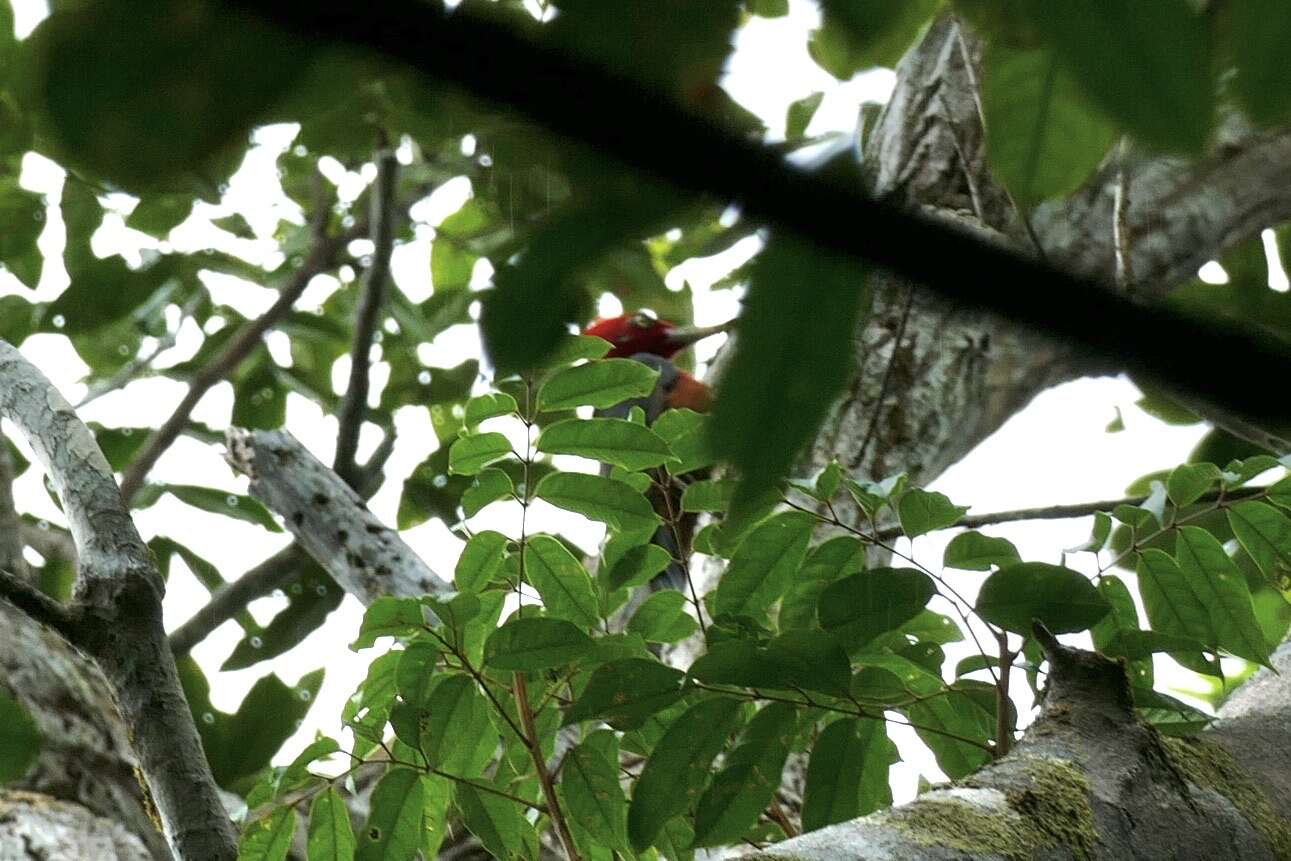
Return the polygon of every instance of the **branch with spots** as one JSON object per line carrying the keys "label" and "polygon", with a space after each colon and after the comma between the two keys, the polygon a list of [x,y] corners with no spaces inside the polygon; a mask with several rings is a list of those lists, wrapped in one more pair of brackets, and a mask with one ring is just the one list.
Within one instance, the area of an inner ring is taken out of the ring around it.
{"label": "branch with spots", "polygon": [[233,429],[227,433],[227,462],[251,479],[250,493],[285,519],[285,525],[302,548],[348,592],[367,606],[382,596],[417,597],[427,594],[446,594],[451,590],[448,582],[435,574],[400,538],[396,531],[381,523],[369,510],[360,495],[287,432]]}

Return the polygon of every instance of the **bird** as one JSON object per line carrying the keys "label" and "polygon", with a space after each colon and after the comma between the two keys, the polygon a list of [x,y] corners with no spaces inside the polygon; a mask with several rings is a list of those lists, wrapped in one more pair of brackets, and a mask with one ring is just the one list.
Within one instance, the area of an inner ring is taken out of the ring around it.
{"label": "bird", "polygon": [[[680,351],[705,338],[728,331],[734,322],[708,327],[684,327],[646,311],[595,320],[584,328],[583,334],[599,337],[611,343],[605,358],[626,358],[646,364],[660,373],[654,389],[647,397],[633,399],[596,411],[596,416],[627,419],[633,407],[642,407],[647,425],[653,424],[668,408],[684,408],[704,413],[712,406],[712,393],[709,386],[677,365],[673,359]],[[694,527],[694,515],[687,515],[675,523],[667,522],[657,530],[651,541],[668,551],[673,561],[649,583],[651,592],[670,587],[684,592],[688,583],[682,561],[687,556]],[[652,487],[649,495],[658,513],[668,522],[681,515],[680,498],[686,482],[674,476],[665,476],[659,475],[667,484]]]}

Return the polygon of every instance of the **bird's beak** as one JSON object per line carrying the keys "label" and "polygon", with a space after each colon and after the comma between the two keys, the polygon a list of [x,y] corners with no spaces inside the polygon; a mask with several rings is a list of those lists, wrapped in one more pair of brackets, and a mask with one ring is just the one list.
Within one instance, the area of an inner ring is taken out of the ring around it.
{"label": "bird's beak", "polygon": [[736,321],[733,319],[722,324],[706,327],[680,327],[673,330],[667,336],[669,346],[679,349],[686,347],[710,336],[731,331]]}

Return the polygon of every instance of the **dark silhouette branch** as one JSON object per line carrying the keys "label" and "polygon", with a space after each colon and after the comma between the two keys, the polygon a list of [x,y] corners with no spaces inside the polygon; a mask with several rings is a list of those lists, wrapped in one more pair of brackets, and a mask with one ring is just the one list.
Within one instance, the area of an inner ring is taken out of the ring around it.
{"label": "dark silhouette branch", "polygon": [[298,573],[305,557],[294,543],[245,572],[242,576],[214,592],[207,603],[169,635],[170,648],[176,656],[184,655],[226,621],[232,618],[253,601],[289,584]]}
{"label": "dark silhouette branch", "polygon": [[366,224],[357,225],[340,235],[328,235],[327,230],[329,207],[321,192],[322,184],[319,180],[312,223],[313,241],[309,254],[282,289],[272,306],[258,318],[245,323],[224,349],[194,376],[182,400],[165,422],[151,433],[138,454],[123,473],[120,485],[121,493],[127,504],[142,487],[149,473],[158,460],[186,428],[193,410],[209,390],[232,373],[253,350],[260,345],[266,332],[286,316],[314,277],[329,270],[334,264],[338,253],[350,241],[366,232]]}
{"label": "dark silhouette branch", "polygon": [[1092,361],[1100,360],[1196,394],[1252,419],[1291,419],[1291,404],[1270,396],[1267,380],[1291,378],[1291,352],[1231,327],[1191,320],[1172,310],[1138,304],[1096,280],[1065,272],[926,216],[868,196],[856,185],[787,164],[777,152],[728,132],[616,72],[529,39],[503,23],[410,0],[316,7],[248,0],[228,0],[307,37],[365,47],[398,59],[438,80],[455,84],[485,99],[511,106],[553,131],[573,137],[687,190],[740,202],[751,215],[797,231],[824,248],[897,272],[953,301],[990,311],[1073,345]]}
{"label": "dark silhouette branch", "polygon": [[379,151],[376,159],[377,175],[370,193],[371,238],[374,248],[364,279],[362,292],[356,314],[348,387],[338,413],[339,427],[333,467],[337,474],[353,487],[358,482],[359,468],[355,460],[360,432],[367,413],[367,403],[370,386],[371,355],[375,334],[380,323],[390,272],[390,260],[393,249],[395,224],[398,215],[395,192],[398,175],[398,161],[387,145]]}

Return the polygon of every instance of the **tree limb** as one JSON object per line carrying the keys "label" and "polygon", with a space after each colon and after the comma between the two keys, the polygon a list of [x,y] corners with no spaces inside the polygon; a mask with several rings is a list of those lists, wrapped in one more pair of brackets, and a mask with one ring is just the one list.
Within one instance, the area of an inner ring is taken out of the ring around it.
{"label": "tree limb", "polygon": [[[119,711],[129,729],[142,776],[146,780],[171,847],[180,859],[234,859],[237,854],[237,834],[226,814],[208,766],[165,639],[161,609],[164,584],[128,512],[108,464],[91,433],[52,384],[12,346],[0,340],[0,416],[13,422],[28,440],[61,498],[77,549],[80,566],[69,639],[96,662],[106,678]],[[54,623],[65,624],[65,620],[39,604],[17,596]]]}
{"label": "tree limb", "polygon": [[387,145],[379,151],[376,159],[377,175],[371,191],[370,206],[371,238],[374,246],[370,265],[366,270],[361,298],[356,314],[349,380],[343,401],[338,411],[339,429],[333,467],[337,474],[353,487],[360,474],[355,459],[360,431],[365,419],[370,382],[371,354],[376,330],[380,323],[389,276],[397,209],[395,191],[398,175],[398,161]]}
{"label": "tree limb", "polygon": [[169,635],[170,648],[176,656],[184,655],[213,632],[218,627],[241,611],[251,602],[287,585],[298,573],[302,555],[297,545],[293,543],[249,570],[211,595],[209,601]]}
{"label": "tree limb", "polygon": [[229,465],[251,478],[250,493],[284,518],[286,526],[309,555],[348,591],[366,606],[383,596],[417,597],[427,594],[445,594],[451,590],[447,581],[439,577],[390,529],[374,516],[357,493],[285,431],[257,431],[234,428],[227,433]]}
{"label": "tree limb", "polygon": [[237,368],[240,363],[260,344],[265,333],[287,314],[315,276],[327,271],[334,265],[338,253],[350,241],[366,232],[366,225],[359,224],[339,235],[328,235],[326,231],[328,205],[321,199],[315,202],[314,237],[308,256],[283,287],[272,306],[256,319],[246,322],[219,354],[197,372],[183,398],[167,420],[151,433],[134,459],[123,473],[120,485],[121,494],[128,504],[142,487],[152,467],[184,430],[193,410],[209,390]]}

